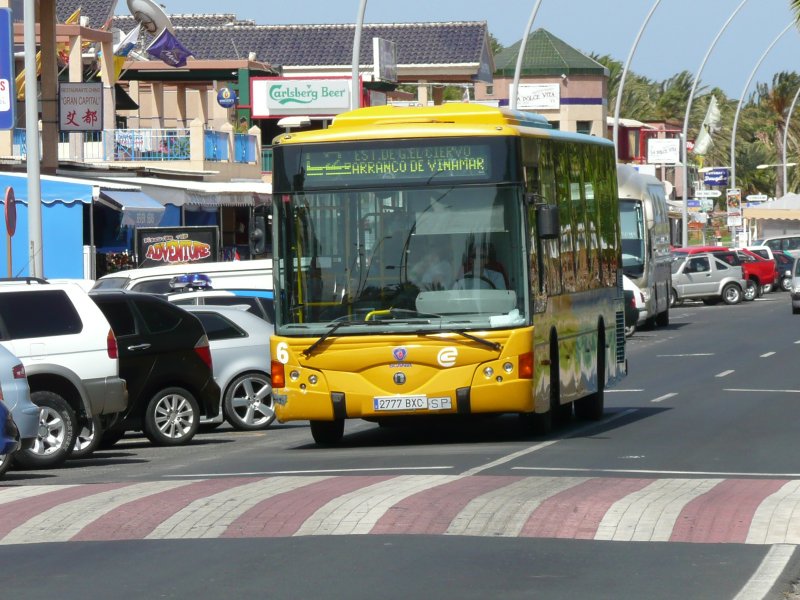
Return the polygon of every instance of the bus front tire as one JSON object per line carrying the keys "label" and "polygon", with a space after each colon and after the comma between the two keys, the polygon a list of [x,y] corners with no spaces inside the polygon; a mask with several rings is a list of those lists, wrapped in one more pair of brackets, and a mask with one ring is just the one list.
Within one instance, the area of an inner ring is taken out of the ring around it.
{"label": "bus front tire", "polygon": [[321,445],[334,445],[340,442],[343,436],[344,430],[344,419],[337,419],[332,421],[310,421],[310,425],[312,436],[316,444]]}

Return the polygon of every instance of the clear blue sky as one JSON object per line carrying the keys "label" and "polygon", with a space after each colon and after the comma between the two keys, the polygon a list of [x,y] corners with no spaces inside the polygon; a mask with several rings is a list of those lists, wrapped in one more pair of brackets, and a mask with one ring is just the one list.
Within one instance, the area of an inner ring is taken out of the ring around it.
{"label": "clear blue sky", "polygon": [[[696,73],[715,37],[742,0],[662,0],[645,30],[630,66],[634,72],[659,81],[685,70]],[[639,28],[656,0],[543,0],[532,28],[543,28],[585,53],[608,54],[625,63]],[[702,85],[719,86],[732,98],[739,98],[751,73],[772,42],[793,19],[788,0],[746,0],[711,52],[702,74]],[[489,30],[505,47],[521,39],[536,0],[473,1],[462,0],[369,0],[364,22],[487,21]],[[221,3],[217,0],[155,0],[166,7],[167,14],[229,13],[267,25],[349,23],[356,22],[360,0],[329,0],[271,1],[241,0]],[[747,93],[752,91],[756,82],[771,82],[773,74],[782,70],[800,72],[800,31],[791,27],[770,50],[757,70]],[[117,13],[128,14],[126,0],[119,0]]]}

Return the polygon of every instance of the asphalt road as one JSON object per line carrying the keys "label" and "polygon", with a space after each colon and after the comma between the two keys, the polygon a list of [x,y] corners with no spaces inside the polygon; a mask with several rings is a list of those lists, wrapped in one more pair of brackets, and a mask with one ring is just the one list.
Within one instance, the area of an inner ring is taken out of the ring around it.
{"label": "asphalt road", "polygon": [[670,327],[637,333],[628,341],[629,376],[606,395],[606,417],[598,423],[573,422],[549,437],[532,438],[512,415],[470,422],[435,422],[385,428],[359,421],[348,422],[341,447],[315,448],[305,423],[279,424],[264,432],[242,433],[223,428],[199,435],[188,448],[153,448],[142,438],[127,438],[112,449],[54,471],[8,472],[0,491],[0,598],[57,597],[176,598],[264,597],[275,598],[514,598],[783,599],[800,572],[800,476],[797,404],[800,400],[800,317],[792,317],[787,295],[776,293],[740,306],[689,304],[672,310]]}

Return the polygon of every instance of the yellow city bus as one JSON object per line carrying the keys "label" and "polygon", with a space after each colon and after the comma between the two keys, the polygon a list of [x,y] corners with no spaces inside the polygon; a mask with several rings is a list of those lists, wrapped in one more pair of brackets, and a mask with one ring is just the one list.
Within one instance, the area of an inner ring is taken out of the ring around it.
{"label": "yellow city bus", "polygon": [[327,129],[283,134],[273,140],[273,267],[276,319],[271,348],[273,395],[278,421],[309,420],[314,441],[327,446],[342,439],[345,419],[356,418],[383,423],[399,417],[517,413],[540,435],[574,412],[578,418],[601,419],[604,408],[604,389],[625,375],[623,292],[621,287],[619,209],[613,144],[606,139],[554,130],[540,115],[474,104],[452,104],[428,107],[370,107],[339,115]]}

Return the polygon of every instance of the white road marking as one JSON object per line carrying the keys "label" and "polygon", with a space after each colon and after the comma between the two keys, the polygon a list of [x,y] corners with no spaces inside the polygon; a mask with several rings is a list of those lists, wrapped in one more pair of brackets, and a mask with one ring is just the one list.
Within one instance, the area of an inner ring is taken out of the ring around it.
{"label": "white road marking", "polygon": [[608,389],[610,390],[605,390],[606,393],[619,393],[638,392],[642,392],[645,390],[641,389]]}
{"label": "white road marking", "polygon": [[664,400],[666,400],[677,395],[677,393],[668,393],[652,400],[650,401],[654,403],[660,402]]}
{"label": "white road marking", "polygon": [[214,473],[183,475],[165,475],[166,478],[182,478],[186,477],[193,478],[204,477],[202,478],[221,477],[252,476],[277,475],[314,474],[335,473],[360,472],[410,471],[409,470],[417,471],[453,469],[453,466],[411,466],[407,467],[387,467],[365,468],[318,469],[304,470],[277,471],[253,472],[223,473]]}
{"label": "white road marking", "polygon": [[608,469],[586,468],[562,467],[528,467],[519,466],[510,468],[513,470],[521,470],[551,472],[555,471],[566,472],[586,472],[609,473],[656,475],[663,475],[717,477],[727,478],[740,477],[765,478],[800,478],[800,473],[765,473],[743,472],[714,472],[692,471],[653,470],[643,469]]}
{"label": "white road marking", "polygon": [[761,600],[766,597],[786,567],[796,548],[796,545],[780,544],[772,546],[754,574],[735,597],[734,600]]}
{"label": "white road marking", "polygon": [[568,436],[559,437],[550,441],[540,443],[525,449],[510,454],[485,464],[473,468],[463,472],[462,475],[466,476],[470,476],[497,466],[507,463],[520,457],[547,447],[559,441],[573,437],[582,436],[586,435],[586,430],[599,426],[603,426],[637,411],[639,409],[628,409],[597,422],[589,424],[574,431]]}
{"label": "white road marking", "polygon": [[685,354],[669,354],[655,355],[658,357],[689,357],[710,356],[714,356],[714,353],[689,353]]}
{"label": "white road marking", "polygon": [[737,392],[747,392],[754,393],[752,392],[765,393],[800,393],[800,390],[786,389],[756,389],[734,388],[727,388],[722,391]]}
{"label": "white road marking", "polygon": [[775,351],[771,351],[764,354],[760,355],[761,358],[764,358],[769,357],[777,353]]}
{"label": "white road marking", "polygon": [[727,370],[715,375],[715,377],[720,378],[724,377],[735,372],[734,370]]}

